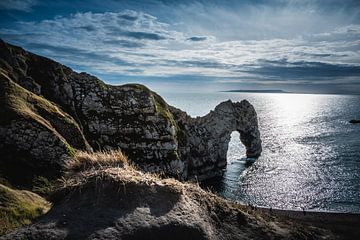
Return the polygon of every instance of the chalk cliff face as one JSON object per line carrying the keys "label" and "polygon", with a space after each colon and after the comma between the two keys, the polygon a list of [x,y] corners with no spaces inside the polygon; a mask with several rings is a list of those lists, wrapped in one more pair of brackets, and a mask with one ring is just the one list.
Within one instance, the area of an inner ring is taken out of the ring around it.
{"label": "chalk cliff face", "polygon": [[170,106],[158,95],[142,85],[132,84],[117,86],[107,85],[95,77],[84,73],[76,73],[69,68],[51,60],[28,52],[18,47],[0,41],[1,93],[1,107],[6,106],[0,116],[0,154],[5,157],[0,160],[1,169],[19,164],[27,167],[40,164],[32,167],[38,171],[35,175],[49,173],[54,176],[60,174],[67,160],[72,157],[74,149],[91,150],[110,148],[120,148],[129,158],[134,163],[146,171],[163,172],[181,179],[193,178],[196,174],[200,180],[220,174],[222,169],[226,164],[226,152],[231,132],[238,130],[241,134],[241,140],[246,147],[248,156],[258,156],[261,152],[261,143],[258,129],[256,112],[249,102],[243,101],[239,103],[225,102],[217,106],[214,111],[203,117],[193,119],[180,110]]}

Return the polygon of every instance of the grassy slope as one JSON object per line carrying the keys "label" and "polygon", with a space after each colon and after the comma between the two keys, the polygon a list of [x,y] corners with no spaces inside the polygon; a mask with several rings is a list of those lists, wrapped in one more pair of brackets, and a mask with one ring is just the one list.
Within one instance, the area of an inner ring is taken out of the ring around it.
{"label": "grassy slope", "polygon": [[[53,103],[44,98],[29,91],[17,84],[8,77],[6,71],[0,68],[0,103],[2,107],[0,110],[0,124],[4,125],[15,119],[22,118],[34,120],[47,128],[55,134],[71,143],[74,140],[71,138],[79,136],[72,136],[64,133],[70,129],[78,135],[83,137],[80,128],[74,119],[68,114],[63,111]],[[73,150],[69,145],[69,152],[73,155]]]}
{"label": "grassy slope", "polygon": [[[34,123],[39,124],[50,132],[58,137],[67,147],[68,156],[73,156],[75,152],[72,144],[71,144],[76,137],[81,138],[83,137],[79,127],[73,118],[63,111],[53,103],[40,96],[34,94],[18,85],[7,76],[7,72],[0,68],[0,126],[6,126],[14,120],[24,120],[30,123]],[[6,160],[0,158],[0,165],[3,167],[0,170],[0,177],[4,178],[16,185],[20,184],[30,188],[35,186],[30,186],[31,179],[33,174],[41,176],[41,173],[35,173],[25,167],[21,167],[15,164],[10,165]],[[31,155],[21,157],[31,161]],[[8,148],[2,150],[11,152],[11,148],[5,147]],[[63,134],[65,132],[70,132],[75,135]],[[44,187],[36,184],[37,189]],[[87,144],[85,140],[83,141]]]}
{"label": "grassy slope", "polygon": [[29,224],[35,219],[48,211],[50,207],[50,203],[45,200],[41,197],[31,192],[22,190],[15,190],[8,187],[4,185],[0,184],[0,236],[16,228],[26,224]]}

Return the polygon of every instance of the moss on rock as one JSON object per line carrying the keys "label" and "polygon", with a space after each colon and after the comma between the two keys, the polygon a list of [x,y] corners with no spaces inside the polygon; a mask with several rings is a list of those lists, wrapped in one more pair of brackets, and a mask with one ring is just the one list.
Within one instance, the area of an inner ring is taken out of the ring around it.
{"label": "moss on rock", "polygon": [[84,137],[80,128],[76,121],[68,114],[60,109],[56,104],[27,90],[16,83],[9,78],[5,70],[0,69],[0,104],[5,107],[0,109],[0,124],[7,124],[12,121],[22,117],[26,118],[30,118],[45,126],[59,135],[63,137],[73,146],[82,149],[88,148],[88,144]]}
{"label": "moss on rock", "polygon": [[23,225],[29,224],[37,218],[47,212],[50,208],[51,204],[38,195],[28,191],[20,190],[15,190],[1,184],[0,185],[0,235],[5,234]]}
{"label": "moss on rock", "polygon": [[63,111],[55,104],[27,90],[16,83],[9,78],[5,70],[0,70],[0,150],[1,154],[0,163],[0,168],[7,170],[2,172],[4,178],[17,185],[31,188],[31,180],[36,176],[44,176],[48,178],[55,178],[60,176],[61,170],[64,166],[66,159],[74,156],[74,147],[80,149],[89,149],[88,144],[84,137],[80,128],[74,119],[69,115]]}

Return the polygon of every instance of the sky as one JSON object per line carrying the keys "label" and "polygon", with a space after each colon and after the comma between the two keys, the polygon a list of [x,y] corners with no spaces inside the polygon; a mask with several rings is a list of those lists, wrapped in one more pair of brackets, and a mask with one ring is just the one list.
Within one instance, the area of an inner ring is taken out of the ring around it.
{"label": "sky", "polygon": [[37,0],[0,0],[0,38],[8,42],[22,47],[37,54],[51,58],[80,72],[87,72],[96,76],[108,83],[116,85],[132,82],[142,83],[157,91],[184,92],[217,91],[235,89],[278,89],[292,92],[321,93],[360,94],[360,0],[275,0],[271,1],[253,0],[186,0],[182,1],[148,0],[127,1],[117,0],[88,1],[70,0],[49,1]]}

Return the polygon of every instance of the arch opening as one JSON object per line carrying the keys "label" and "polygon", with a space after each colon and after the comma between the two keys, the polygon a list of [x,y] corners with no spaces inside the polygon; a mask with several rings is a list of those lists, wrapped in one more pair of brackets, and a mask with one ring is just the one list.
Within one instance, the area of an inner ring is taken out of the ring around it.
{"label": "arch opening", "polygon": [[226,159],[227,157],[227,163],[228,165],[235,161],[241,160],[245,160],[246,158],[246,148],[244,144],[240,141],[240,133],[237,131],[232,131],[230,135],[230,140],[228,144],[227,154]]}

